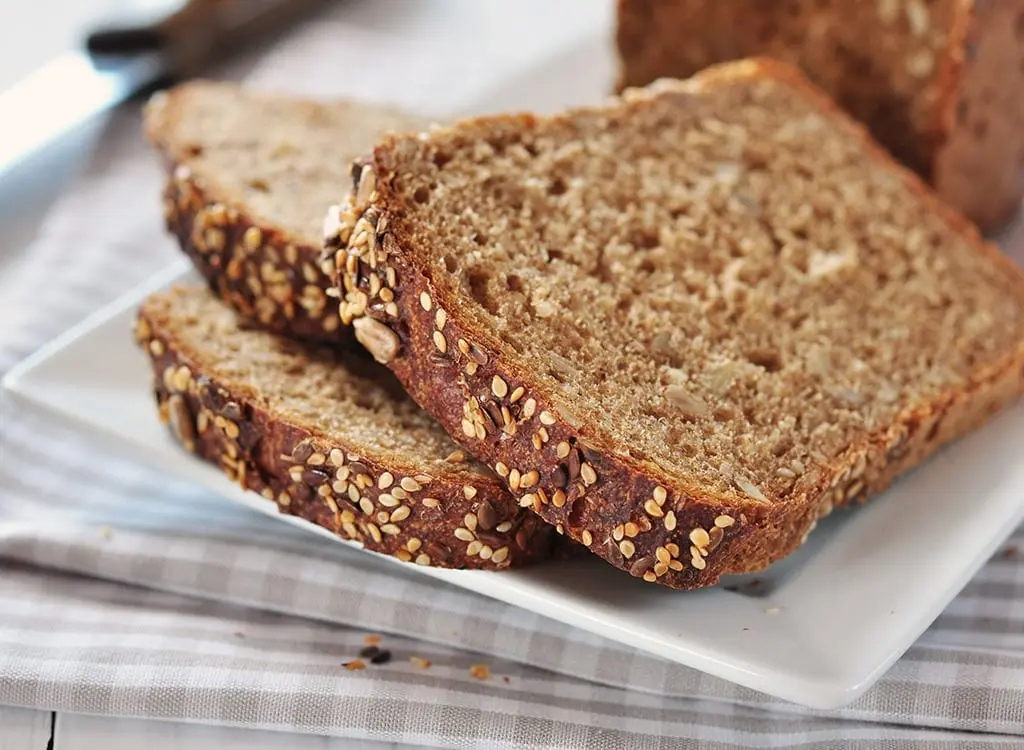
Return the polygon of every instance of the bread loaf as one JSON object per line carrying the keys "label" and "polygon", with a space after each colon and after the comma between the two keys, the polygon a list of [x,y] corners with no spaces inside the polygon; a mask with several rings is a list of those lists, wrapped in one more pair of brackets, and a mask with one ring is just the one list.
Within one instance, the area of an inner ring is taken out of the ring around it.
{"label": "bread loaf", "polygon": [[796,549],[820,518],[836,507],[866,499],[948,442],[978,426],[1024,390],[1024,280],[1020,271],[909,172],[896,164],[792,67],[771,61],[749,60],[711,68],[693,79],[628,91],[618,102],[550,117],[498,116],[464,121],[423,135],[386,137],[355,170],[349,201],[329,213],[325,272],[334,274],[345,297],[340,312],[369,351],[396,373],[409,393],[473,454],[495,469],[520,502],[612,564],[648,581],[685,589],[713,585],[722,574],[756,571]]}
{"label": "bread loaf", "polygon": [[743,0],[618,0],[617,44],[621,60],[620,87],[645,85],[661,77],[687,77],[711,64],[754,55],[768,56],[796,64],[853,115],[868,125],[876,139],[935,186],[941,197],[986,229],[995,229],[1019,211],[1024,184],[1024,0],[906,0],[754,2]]}
{"label": "bread loaf", "polygon": [[260,493],[286,513],[302,517],[368,549],[419,564],[450,568],[502,569],[543,560],[567,546],[547,524],[520,508],[490,470],[465,456],[436,423],[409,400],[388,372],[363,355],[301,345],[239,324],[237,316],[202,287],[183,287],[151,296],[140,309],[135,331],[137,340],[151,360],[160,415],[178,441],[190,452],[218,467],[243,488]]}

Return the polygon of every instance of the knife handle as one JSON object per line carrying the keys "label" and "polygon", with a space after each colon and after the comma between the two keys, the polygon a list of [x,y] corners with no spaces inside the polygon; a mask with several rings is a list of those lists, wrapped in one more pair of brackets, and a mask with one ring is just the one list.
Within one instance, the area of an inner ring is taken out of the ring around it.
{"label": "knife handle", "polygon": [[196,75],[217,58],[228,54],[265,35],[281,31],[301,18],[326,5],[329,0],[188,0],[176,10],[150,22],[98,30],[88,36],[86,45],[89,52],[98,60],[159,51],[165,56],[171,78],[186,78]]}

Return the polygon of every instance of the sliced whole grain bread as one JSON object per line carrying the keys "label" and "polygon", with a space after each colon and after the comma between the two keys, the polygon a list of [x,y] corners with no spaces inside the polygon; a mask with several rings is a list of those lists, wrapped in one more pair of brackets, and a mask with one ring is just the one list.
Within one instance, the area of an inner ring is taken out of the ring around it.
{"label": "sliced whole grain bread", "polygon": [[272,331],[308,340],[337,341],[349,333],[339,325],[336,300],[328,297],[329,281],[319,270],[324,209],[336,198],[336,186],[348,177],[351,160],[371,147],[382,132],[413,127],[414,119],[393,109],[348,101],[323,103],[252,91],[231,83],[194,81],[156,95],[146,107],[146,135],[164,157],[170,175],[163,195],[167,228],[219,296],[249,318]]}
{"label": "sliced whole grain bread", "polygon": [[277,503],[281,511],[303,518],[374,551],[419,564],[451,568],[501,569],[541,561],[567,546],[548,525],[518,505],[491,471],[466,456],[435,422],[407,398],[394,378],[362,353],[306,346],[241,325],[238,316],[203,287],[193,286],[157,293],[145,301],[136,320],[136,340],[150,357],[160,415],[178,441],[190,452],[222,469],[233,481]]}
{"label": "sliced whole grain bread", "polygon": [[986,229],[996,229],[1019,211],[1024,185],[1024,0],[910,0],[755,2],[744,0],[618,0],[616,39],[621,62],[619,87],[646,85],[661,77],[685,78],[714,63],[760,54],[798,65],[849,112],[868,125],[882,145],[932,183],[944,199]]}
{"label": "sliced whole grain bread", "polygon": [[335,274],[344,292],[343,319],[353,319],[358,340],[397,374],[409,393],[472,453],[495,469],[525,506],[608,561],[648,581],[686,589],[714,584],[722,574],[756,571],[796,549],[823,514],[876,493],[942,445],[978,426],[1024,390],[1024,279],[1019,269],[907,170],[897,165],[849,118],[791,67],[763,59],[711,68],[694,78],[631,91],[606,106],[551,117],[501,116],[469,120],[417,137],[388,137],[360,164],[349,202],[329,213],[325,271]]}

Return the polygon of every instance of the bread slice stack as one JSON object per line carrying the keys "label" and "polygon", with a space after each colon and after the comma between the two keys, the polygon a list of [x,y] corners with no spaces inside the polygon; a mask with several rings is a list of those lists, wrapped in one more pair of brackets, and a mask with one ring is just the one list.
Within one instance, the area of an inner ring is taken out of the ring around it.
{"label": "bread slice stack", "polygon": [[324,208],[340,183],[350,179],[351,159],[389,128],[407,127],[416,120],[395,110],[351,102],[320,103],[248,91],[235,85],[198,81],[157,96],[147,107],[146,130],[170,172],[164,197],[167,226],[209,284],[157,293],[144,302],[137,319],[136,340],[150,358],[159,415],[185,449],[222,470],[230,479],[276,503],[282,512],[302,517],[370,550],[422,565],[451,568],[505,569],[563,555],[571,548],[549,525],[519,506],[491,471],[466,456],[402,391],[393,377],[353,344],[348,328],[341,325],[329,278],[319,271]]}
{"label": "bread slice stack", "polygon": [[[284,507],[366,546],[410,561],[459,567],[502,567],[556,557],[567,539],[641,580],[683,590],[714,585],[722,575],[760,570],[799,547],[819,519],[836,508],[872,497],[943,445],[976,428],[1024,392],[1024,275],[911,172],[898,165],[854,122],[794,68],[769,60],[749,59],[624,92],[604,105],[551,116],[497,115],[428,129],[378,127],[342,165],[331,163],[355,110],[308,117],[317,105],[261,101],[243,121],[263,120],[253,135],[218,109],[258,101],[237,89],[194,99],[177,92],[150,110],[150,133],[172,168],[168,223],[230,310],[201,289],[158,294],[140,311],[139,338],[152,358],[162,414],[184,446]],[[338,303],[314,317],[260,312],[261,299],[295,282],[313,256],[313,204],[319,204],[325,247],[312,284]],[[229,253],[203,236],[214,213]],[[271,154],[284,131],[300,147],[283,158]],[[380,366],[390,368],[411,400],[403,400]],[[463,465],[449,438],[481,464]],[[312,338],[328,342],[328,352],[298,342]],[[255,175],[268,189],[245,186]]]}
{"label": "bread slice stack", "polygon": [[878,146],[793,68],[763,59],[709,68],[688,81],[664,81],[602,106],[549,117],[499,116],[468,120],[424,134],[387,136],[358,166],[347,200],[328,215],[330,259],[324,264],[343,290],[342,321],[354,323],[357,338],[468,451],[492,467],[524,506],[613,565],[649,581],[683,589],[712,585],[724,574],[756,571],[796,549],[823,514],[877,493],[944,444],[979,425],[1024,390],[1024,275]]}

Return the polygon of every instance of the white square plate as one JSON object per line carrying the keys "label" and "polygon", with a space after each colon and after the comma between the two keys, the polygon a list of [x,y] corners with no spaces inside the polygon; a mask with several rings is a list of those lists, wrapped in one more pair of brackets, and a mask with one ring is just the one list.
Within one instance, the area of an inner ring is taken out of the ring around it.
{"label": "white square plate", "polygon": [[[835,708],[858,697],[910,646],[1024,517],[1024,466],[1019,457],[1024,435],[1023,403],[1005,413],[986,428],[949,449],[863,508],[832,514],[797,553],[757,576],[757,586],[738,578],[709,591],[677,592],[637,581],[595,559],[500,573],[428,569],[391,560],[396,564],[770,694],[817,708]],[[193,276],[182,262],[68,332],[11,372],[3,383],[14,397],[71,421],[175,475],[199,483],[228,499],[334,539],[329,533],[302,520],[276,514],[276,506],[257,495],[241,491],[222,474],[181,451],[157,419],[151,393],[148,362],[132,341],[131,325],[137,305],[147,292]]]}

